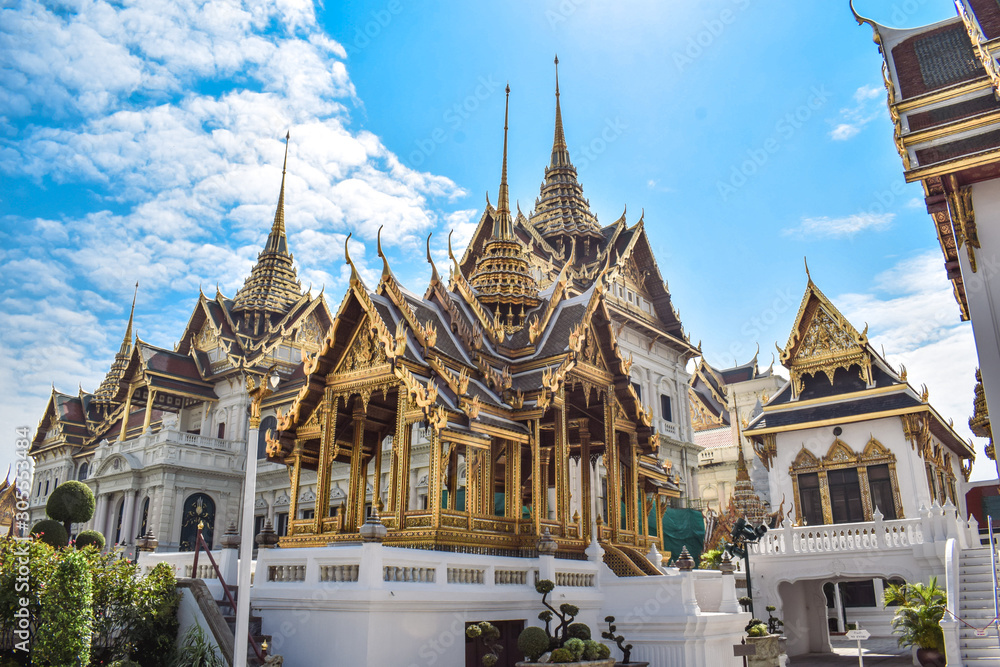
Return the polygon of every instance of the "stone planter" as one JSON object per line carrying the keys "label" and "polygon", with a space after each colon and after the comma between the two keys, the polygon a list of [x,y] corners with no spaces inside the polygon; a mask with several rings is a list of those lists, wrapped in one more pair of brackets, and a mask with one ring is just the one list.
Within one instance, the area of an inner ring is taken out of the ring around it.
{"label": "stone planter", "polygon": [[916,652],[916,658],[922,667],[944,667],[946,664],[945,654],[935,649],[926,649],[918,648]]}
{"label": "stone planter", "polygon": [[[605,660],[575,662],[567,663],[551,663],[560,665],[563,667],[614,667],[616,663],[613,657]],[[516,663],[516,667],[536,667],[540,663],[521,662]],[[649,664],[647,663],[629,663],[629,667],[641,664]]]}
{"label": "stone planter", "polygon": [[748,656],[748,667],[780,667],[780,657],[784,652],[784,643],[779,635],[769,635],[764,637],[746,637],[746,644],[756,646],[756,654],[753,656]]}

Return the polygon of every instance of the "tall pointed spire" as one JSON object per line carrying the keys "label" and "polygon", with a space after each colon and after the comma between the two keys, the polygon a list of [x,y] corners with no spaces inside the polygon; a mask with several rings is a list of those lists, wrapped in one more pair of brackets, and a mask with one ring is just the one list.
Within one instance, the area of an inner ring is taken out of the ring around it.
{"label": "tall pointed spire", "polygon": [[[583,196],[583,190],[577,179],[577,172],[571,161],[565,136],[562,116],[558,70],[559,59],[557,55],[554,60],[555,68],[555,95],[556,99],[554,136],[550,164],[545,170],[545,178],[529,220],[539,233],[551,243],[559,242],[569,244],[569,237],[577,237],[581,240],[589,238],[595,242],[601,238],[600,224],[589,208],[589,203]],[[579,253],[577,259],[584,262],[592,260],[597,247],[594,243],[595,251]]]}
{"label": "tall pointed spire", "polygon": [[105,378],[94,394],[98,401],[108,402],[117,394],[119,382],[123,376],[132,351],[133,339],[134,316],[138,285],[138,280],[135,286],[127,327],[119,350]]}
{"label": "tall pointed spire", "polygon": [[551,155],[550,168],[554,168],[560,166],[571,165],[564,132],[561,111],[558,72],[559,60],[557,54],[554,60],[556,76],[555,87],[556,106],[555,115],[555,125],[553,146]]}
{"label": "tall pointed spire", "polygon": [[282,177],[278,201],[273,224],[265,248],[265,252],[287,252],[287,243],[284,219],[285,182],[287,166],[288,148],[290,137],[290,131],[286,133],[286,142],[284,159],[282,171]]}
{"label": "tall pointed spire", "polygon": [[272,315],[279,317],[284,316],[292,305],[300,299],[303,293],[301,284],[298,280],[292,256],[288,249],[284,216],[285,189],[290,131],[285,136],[286,142],[280,191],[273,223],[265,245],[247,279],[234,298],[233,313],[243,313],[242,331],[251,334],[263,333],[264,321]]}
{"label": "tall pointed spire", "polygon": [[502,171],[497,210],[497,216],[494,222],[494,238],[507,241],[513,239],[513,225],[510,212],[507,176],[508,136],[509,98],[510,90],[509,83],[506,87],[506,93]]}
{"label": "tall pointed spire", "polygon": [[524,247],[515,234],[510,211],[507,172],[509,113],[509,98],[510,88],[508,84],[506,91],[503,155],[501,181],[498,202],[495,214],[492,235],[487,239],[469,282],[476,291],[480,302],[500,320],[509,333],[524,326],[525,313],[539,305],[537,283],[531,274]]}

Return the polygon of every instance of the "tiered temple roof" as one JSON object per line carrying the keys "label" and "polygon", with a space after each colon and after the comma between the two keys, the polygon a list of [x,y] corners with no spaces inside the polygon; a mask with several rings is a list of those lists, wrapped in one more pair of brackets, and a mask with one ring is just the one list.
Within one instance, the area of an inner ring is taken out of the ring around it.
{"label": "tiered temple roof", "polygon": [[[506,178],[506,119],[503,166],[497,208],[488,205],[461,262],[450,249],[451,279],[445,283],[427,252],[433,275],[423,298],[400,286],[378,242],[384,270],[374,290],[363,284],[345,243],[345,260],[351,267],[350,285],[320,351],[306,361],[291,410],[279,416],[277,435],[269,439],[268,456],[291,466],[294,504],[302,470],[317,471],[317,512],[312,519],[292,519],[284,546],[303,546],[355,539],[364,520],[366,479],[388,467],[391,480],[387,500],[376,483],[372,503],[383,507],[389,542],[438,548],[530,552],[546,529],[566,554],[581,554],[591,538],[599,536],[617,571],[640,575],[649,564],[641,555],[653,540],[645,517],[654,512],[658,520],[679,486],[657,456],[659,443],[650,408],[642,404],[630,381],[631,359],[618,344],[619,321],[657,333],[659,339],[689,355],[697,352],[684,334],[652,256],[642,223],[628,228],[623,218],[599,235],[593,269],[563,259],[525,216],[510,217]],[[416,423],[428,427],[430,455],[427,508],[410,507],[409,470]],[[351,466],[346,511],[329,517],[331,467],[335,462]],[[595,513],[592,463],[601,460],[609,478],[607,507]],[[582,497],[570,497],[570,475],[578,475]],[[381,442],[390,435],[394,442],[385,462]],[[541,277],[542,289],[537,292],[528,267]],[[465,486],[459,492],[459,470],[465,470]],[[284,393],[271,404],[287,401],[287,388]]]}

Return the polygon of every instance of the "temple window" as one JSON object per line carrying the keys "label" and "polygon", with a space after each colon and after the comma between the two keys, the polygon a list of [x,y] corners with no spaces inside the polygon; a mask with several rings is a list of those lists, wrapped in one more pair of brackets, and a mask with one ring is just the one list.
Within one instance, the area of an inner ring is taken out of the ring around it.
{"label": "temple window", "polygon": [[899,496],[895,467],[895,456],[872,437],[861,453],[857,453],[841,440],[836,439],[825,456],[818,457],[803,447],[788,470],[793,482],[793,496],[798,500],[799,520],[808,525],[851,523],[873,520],[876,507],[886,521],[903,518],[903,510]]}
{"label": "temple window", "polygon": [[661,409],[661,418],[666,421],[672,422],[671,400],[669,396],[662,394],[660,395]]}
{"label": "temple window", "polygon": [[225,422],[220,422],[218,425],[217,438],[222,439],[225,437],[225,430],[226,426]]}

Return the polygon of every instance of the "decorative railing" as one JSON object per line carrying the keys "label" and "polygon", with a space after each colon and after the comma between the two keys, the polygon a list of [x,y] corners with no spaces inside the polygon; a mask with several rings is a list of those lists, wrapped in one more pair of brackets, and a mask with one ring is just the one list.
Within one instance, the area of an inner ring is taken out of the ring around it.
{"label": "decorative railing", "polygon": [[795,554],[874,551],[897,549],[906,549],[925,542],[920,519],[904,519],[900,520],[794,527],[786,525],[779,529],[766,533],[759,542],[751,547],[753,554]]}
{"label": "decorative railing", "polygon": [[383,566],[383,580],[387,582],[435,583],[436,573],[436,568],[430,567],[413,567]]}
{"label": "decorative railing", "polygon": [[267,569],[267,580],[273,582],[292,582],[305,581],[306,566],[303,562],[302,564],[285,564],[269,566]]}
{"label": "decorative railing", "polygon": [[359,577],[359,564],[319,564],[319,581],[324,582],[357,582]]}
{"label": "decorative railing", "polygon": [[467,568],[449,567],[447,571],[447,582],[451,584],[476,584],[481,585],[485,584],[485,570],[476,568]]}
{"label": "decorative railing", "polygon": [[528,571],[524,570],[513,570],[497,569],[494,573],[494,581],[495,585],[526,585],[528,581]]}
{"label": "decorative railing", "polygon": [[584,573],[562,572],[557,571],[555,582],[557,586],[578,587],[593,587],[595,584],[595,575],[591,573]]}

